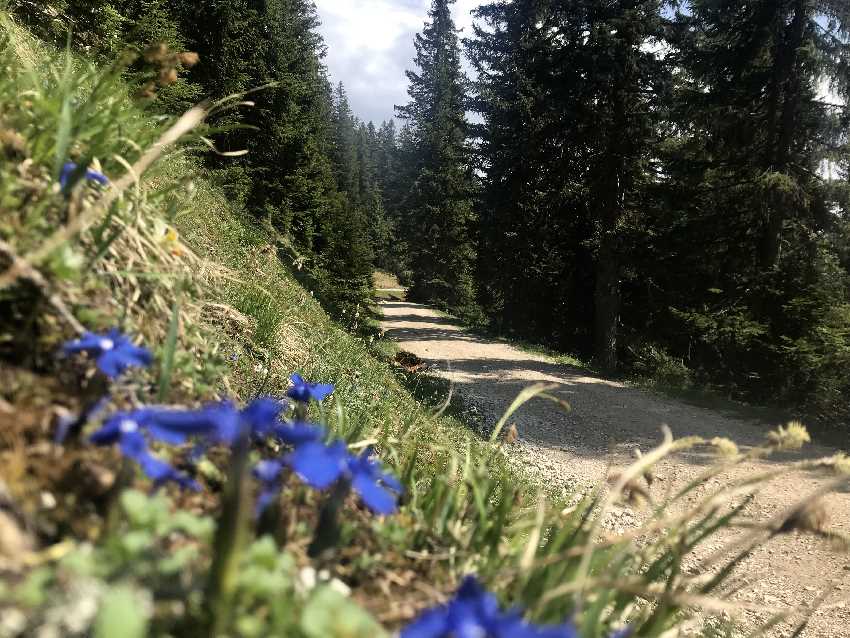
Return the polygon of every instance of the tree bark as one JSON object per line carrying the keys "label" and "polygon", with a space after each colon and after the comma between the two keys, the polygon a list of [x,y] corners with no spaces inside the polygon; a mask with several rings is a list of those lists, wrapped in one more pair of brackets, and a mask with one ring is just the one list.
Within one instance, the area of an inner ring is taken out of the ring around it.
{"label": "tree bark", "polygon": [[596,276],[594,296],[594,347],[596,364],[605,372],[614,372],[618,366],[617,352],[617,337],[621,297],[619,277],[620,272],[613,233],[610,229],[602,232],[597,258]]}
{"label": "tree bark", "polygon": [[[772,141],[770,162],[772,171],[779,173],[786,173],[790,165],[791,151],[800,105],[800,82],[799,53],[810,11],[809,0],[796,0],[793,19],[788,27],[786,41],[781,44],[775,65],[774,81],[771,93],[769,113]],[[787,198],[784,193],[772,193],[767,199],[767,218],[760,248],[760,259],[761,267],[766,270],[773,269],[778,265],[781,253],[781,235],[784,222],[787,215]],[[778,106],[781,99],[781,113]]]}

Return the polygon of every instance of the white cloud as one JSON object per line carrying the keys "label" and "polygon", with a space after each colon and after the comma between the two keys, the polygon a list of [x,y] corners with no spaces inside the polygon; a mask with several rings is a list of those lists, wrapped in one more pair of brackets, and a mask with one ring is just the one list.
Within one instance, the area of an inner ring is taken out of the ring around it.
{"label": "white cloud", "polygon": [[[430,0],[315,0],[322,23],[320,29],[328,48],[326,61],[333,83],[343,81],[354,111],[362,120],[379,122],[393,116],[393,105],[407,103],[407,82],[404,70],[412,68],[414,53],[413,40],[415,33],[421,31],[430,5]],[[453,9],[457,27],[464,29],[463,37],[471,34],[471,11],[481,0],[458,0]]]}

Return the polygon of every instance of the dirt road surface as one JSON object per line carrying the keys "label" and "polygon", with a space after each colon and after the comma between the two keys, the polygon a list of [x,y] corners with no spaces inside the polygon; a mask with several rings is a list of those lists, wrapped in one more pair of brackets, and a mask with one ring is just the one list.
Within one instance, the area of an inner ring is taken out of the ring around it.
{"label": "dirt road surface", "polygon": [[[743,447],[759,444],[772,424],[743,420],[600,378],[499,341],[473,335],[453,324],[452,320],[427,307],[409,302],[390,301],[382,303],[386,336],[433,367],[435,373],[453,382],[466,403],[477,408],[485,422],[494,423],[523,388],[539,381],[558,384],[554,393],[571,403],[572,410],[566,414],[550,402],[537,400],[523,406],[514,418],[519,436],[515,459],[545,484],[569,491],[580,490],[603,479],[612,467],[632,461],[635,447],[647,451],[659,442],[661,425],[668,424],[675,436],[728,437]],[[752,605],[781,609],[813,604],[825,591],[837,588],[819,607],[801,636],[808,638],[850,638],[850,555],[836,553],[826,542],[806,535],[781,535],[758,550],[739,566],[731,583],[738,588],[733,599]],[[787,508],[828,481],[826,475],[793,471],[763,488],[748,511],[764,520]],[[659,466],[658,492],[683,483],[707,467],[707,455],[693,452],[678,455]],[[752,462],[733,471],[737,474],[773,469],[790,461],[831,455],[837,450],[810,444],[801,453],[776,455],[769,460]],[[846,491],[826,497],[831,527],[850,534],[850,494]],[[758,627],[772,615],[765,610],[742,611],[735,621],[748,630]],[[625,529],[635,525],[640,513],[623,510],[613,525]],[[786,637],[793,633],[793,625],[783,624],[768,631],[767,636]],[[701,551],[712,552],[735,537],[729,531]],[[698,555],[692,564],[698,570]]]}

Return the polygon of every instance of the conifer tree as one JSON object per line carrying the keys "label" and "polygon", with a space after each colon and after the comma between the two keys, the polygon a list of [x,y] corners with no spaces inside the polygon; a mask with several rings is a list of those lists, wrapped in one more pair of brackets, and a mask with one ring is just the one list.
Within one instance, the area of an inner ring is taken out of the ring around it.
{"label": "conifer tree", "polygon": [[[666,149],[667,204],[648,225],[653,240],[646,270],[664,294],[655,297],[673,311],[646,326],[649,330],[683,335],[670,343],[670,348],[686,353],[688,363],[736,389],[759,399],[798,403],[839,393],[844,384],[834,355],[848,346],[842,338],[850,317],[846,312],[848,277],[847,263],[841,264],[842,212],[847,210],[837,184],[820,171],[827,159],[837,161],[846,152],[847,98],[850,93],[850,18],[846,3],[781,0],[776,2],[691,2],[690,10],[677,16],[672,39],[674,62],[683,70],[673,103],[677,134]],[[823,96],[826,84],[834,97]]]}
{"label": "conifer tree", "polygon": [[475,37],[464,42],[477,75],[473,106],[484,121],[473,131],[480,141],[479,156],[484,177],[480,208],[480,249],[478,271],[481,301],[496,327],[572,350],[583,350],[589,328],[573,319],[592,315],[587,278],[574,272],[586,233],[581,227],[585,222],[563,178],[570,161],[563,117],[570,109],[553,98],[551,88],[559,82],[555,66],[560,60],[547,33],[557,25],[558,15],[549,1],[521,0],[514,2],[496,2],[483,5],[476,11]]}
{"label": "conifer tree", "polygon": [[415,151],[409,159],[415,180],[404,201],[403,226],[407,238],[413,279],[410,293],[417,299],[446,306],[461,312],[470,312],[475,303],[474,269],[475,251],[472,177],[468,159],[465,108],[468,81],[462,72],[457,34],[449,9],[454,0],[433,0],[425,28],[415,39],[417,71],[408,71],[410,103],[397,109],[398,116],[408,121]]}
{"label": "conifer tree", "polygon": [[[617,367],[617,338],[621,301],[621,278],[626,267],[624,226],[640,210],[661,109],[666,72],[658,57],[644,45],[661,34],[660,6],[655,0],[603,2],[587,0],[567,4],[542,0],[520,0],[485,4],[477,13],[491,28],[476,30],[477,39],[469,43],[470,54],[480,73],[477,107],[486,120],[482,133],[486,177],[484,201],[489,210],[482,226],[487,240],[481,275],[491,280],[488,303],[505,308],[509,317],[528,315],[528,325],[540,331],[593,335],[593,354],[600,367],[611,371]],[[558,326],[557,313],[586,311],[586,297],[592,297],[592,322],[585,318],[584,325]],[[528,253],[517,260],[512,244]],[[550,309],[537,312],[543,298]]]}

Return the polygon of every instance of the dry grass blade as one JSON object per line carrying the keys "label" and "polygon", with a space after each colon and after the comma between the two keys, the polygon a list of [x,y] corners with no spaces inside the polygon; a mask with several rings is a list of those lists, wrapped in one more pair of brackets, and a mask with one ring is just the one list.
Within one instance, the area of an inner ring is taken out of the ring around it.
{"label": "dry grass blade", "polygon": [[165,150],[174,144],[182,137],[193,130],[202,123],[208,112],[203,106],[196,106],[185,113],[142,156],[132,167],[132,171],[128,171],[119,179],[112,183],[110,190],[96,204],[79,214],[66,225],[55,232],[36,250],[24,257],[25,262],[38,266],[60,246],[83,231],[87,226],[108,210],[124,191],[137,182],[140,176],[162,155]]}
{"label": "dry grass blade", "polygon": [[[642,457],[626,469],[619,477],[617,482],[605,497],[591,526],[589,538],[595,537],[609,509],[630,482],[644,475],[648,469],[675,449],[676,443],[669,428],[665,425],[662,430],[664,437],[662,444]],[[587,544],[573,584],[577,587],[575,591],[577,595],[576,606],[580,609],[582,602],[581,597],[586,588],[593,550],[592,544]]]}
{"label": "dry grass blade", "polygon": [[570,409],[568,403],[548,393],[548,391],[559,388],[558,384],[544,383],[538,383],[523,389],[498,421],[489,440],[492,442],[497,440],[502,430],[512,415],[523,405],[537,396],[551,400],[561,405],[566,409]]}
{"label": "dry grass blade", "polygon": [[729,612],[747,610],[767,611],[781,615],[790,615],[792,611],[770,608],[762,604],[724,600],[716,597],[679,591],[672,591],[663,584],[648,584],[639,579],[621,579],[613,580],[605,578],[591,578],[584,581],[577,581],[569,582],[547,591],[543,596],[544,601],[551,600],[570,593],[580,593],[587,588],[602,589],[611,589],[631,594],[646,600],[663,601],[680,607],[694,607],[713,612]]}
{"label": "dry grass blade", "polygon": [[709,566],[716,563],[732,553],[742,549],[741,555],[746,555],[768,538],[784,532],[792,519],[811,504],[823,496],[839,489],[850,482],[850,477],[842,476],[827,483],[799,500],[791,506],[779,512],[766,523],[756,528],[753,532],[718,550],[702,561],[703,566]]}

